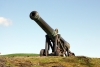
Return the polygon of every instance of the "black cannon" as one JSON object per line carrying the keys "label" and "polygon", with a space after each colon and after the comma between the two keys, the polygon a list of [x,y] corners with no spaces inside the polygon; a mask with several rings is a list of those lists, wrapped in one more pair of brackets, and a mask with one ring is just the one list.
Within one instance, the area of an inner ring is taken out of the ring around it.
{"label": "black cannon", "polygon": [[[40,52],[40,56],[74,56],[76,55],[69,50],[70,48],[70,44],[63,39],[59,33],[58,35],[58,29],[55,29],[55,30],[50,27],[39,15],[37,11],[32,11],[30,14],[30,18],[33,20],[45,31],[46,35],[45,49],[41,49]],[[51,46],[52,53],[49,53],[50,48]]]}

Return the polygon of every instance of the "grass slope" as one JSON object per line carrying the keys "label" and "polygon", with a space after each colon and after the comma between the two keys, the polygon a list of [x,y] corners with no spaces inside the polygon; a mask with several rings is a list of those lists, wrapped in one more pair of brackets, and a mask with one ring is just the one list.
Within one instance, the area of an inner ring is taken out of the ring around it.
{"label": "grass slope", "polygon": [[10,54],[12,55],[0,56],[0,67],[4,66],[5,67],[100,67],[100,58],[91,58],[82,56],[68,57],[59,57],[55,56],[57,57],[53,56],[43,57],[38,56],[38,53],[37,55],[35,54],[29,55],[31,54],[26,55],[28,54],[21,55],[23,54],[20,55],[20,54],[15,55],[17,54]]}

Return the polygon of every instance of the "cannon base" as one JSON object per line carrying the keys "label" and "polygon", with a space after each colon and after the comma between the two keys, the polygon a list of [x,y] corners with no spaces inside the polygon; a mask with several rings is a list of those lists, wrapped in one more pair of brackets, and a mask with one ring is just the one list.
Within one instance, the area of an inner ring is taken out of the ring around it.
{"label": "cannon base", "polygon": [[[49,56],[60,56],[64,57],[64,54],[63,54],[59,52],[54,52],[56,53],[53,52],[49,54],[46,55]],[[41,49],[40,54],[40,56],[46,56],[45,51],[45,49]],[[69,54],[69,56],[76,56],[74,55],[76,54],[73,53]],[[67,54],[66,56],[68,56]]]}
{"label": "cannon base", "polygon": [[[64,45],[60,40],[60,34],[56,35],[54,38],[50,38],[47,34],[46,36],[45,49],[41,49],[40,52],[40,56],[75,56],[75,54],[70,51],[66,45],[65,47],[65,43]],[[52,53],[49,53],[50,48],[51,46]],[[67,55],[66,53],[67,51]]]}

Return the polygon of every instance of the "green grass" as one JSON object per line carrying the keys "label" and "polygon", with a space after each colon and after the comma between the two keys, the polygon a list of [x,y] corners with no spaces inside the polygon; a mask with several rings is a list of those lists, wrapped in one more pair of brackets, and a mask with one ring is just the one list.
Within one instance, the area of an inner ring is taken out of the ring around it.
{"label": "green grass", "polygon": [[34,54],[22,53],[14,53],[16,54],[12,54],[2,55],[3,56],[7,56],[11,57],[20,56],[39,56],[39,54]]}

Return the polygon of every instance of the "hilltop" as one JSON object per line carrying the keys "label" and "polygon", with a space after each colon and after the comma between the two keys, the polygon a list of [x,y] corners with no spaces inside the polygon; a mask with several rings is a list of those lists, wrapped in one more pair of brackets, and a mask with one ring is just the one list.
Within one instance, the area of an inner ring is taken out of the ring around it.
{"label": "hilltop", "polygon": [[1,55],[0,58],[0,67],[100,67],[100,58],[91,58],[83,56],[68,57],[61,57],[57,56],[59,57],[55,56],[41,57],[37,54],[10,54],[8,55]]}

